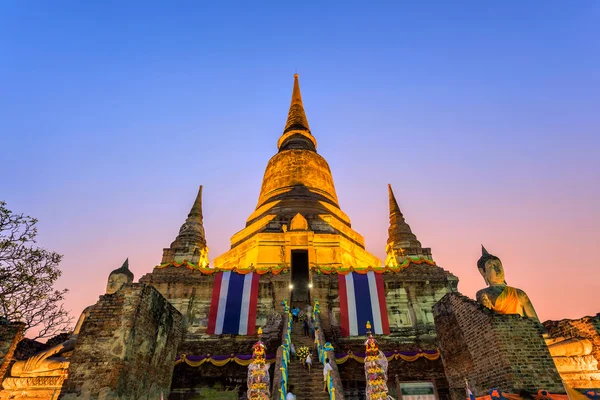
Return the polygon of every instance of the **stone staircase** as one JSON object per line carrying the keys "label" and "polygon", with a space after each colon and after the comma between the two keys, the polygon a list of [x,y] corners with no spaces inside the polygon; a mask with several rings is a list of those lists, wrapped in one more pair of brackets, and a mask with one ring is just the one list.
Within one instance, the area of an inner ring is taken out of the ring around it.
{"label": "stone staircase", "polygon": [[313,339],[308,336],[304,336],[301,322],[296,322],[292,324],[291,340],[297,350],[304,345],[310,348],[313,354],[311,373],[309,374],[307,369],[304,369],[303,364],[295,358],[289,365],[288,370],[288,385],[294,385],[295,387],[293,394],[297,396],[297,400],[303,400],[307,399],[314,400],[329,400],[329,394],[323,391],[323,365],[319,362]]}

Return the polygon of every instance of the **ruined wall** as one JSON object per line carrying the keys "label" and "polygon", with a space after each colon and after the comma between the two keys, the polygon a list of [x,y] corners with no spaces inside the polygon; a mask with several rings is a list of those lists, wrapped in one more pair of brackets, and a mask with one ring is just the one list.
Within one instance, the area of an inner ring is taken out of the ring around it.
{"label": "ruined wall", "polygon": [[588,316],[578,319],[571,320],[567,319],[556,321],[545,321],[544,325],[548,332],[547,341],[549,345],[565,343],[575,340],[587,340],[591,345],[591,350],[575,353],[567,352],[558,356],[554,356],[555,363],[564,381],[572,387],[577,388],[596,389],[600,389],[600,313],[593,317]]}
{"label": "ruined wall", "polygon": [[516,315],[503,315],[497,314],[474,301],[457,293],[450,293],[434,306],[434,315],[440,348],[451,395],[455,399],[464,399],[464,378],[469,379],[470,386],[476,396],[485,395],[492,388],[498,388],[503,392],[516,393],[523,389],[532,392],[545,389],[553,393],[564,393],[564,389],[543,337],[544,328],[539,322]]}
{"label": "ruined wall", "polygon": [[82,325],[77,344],[70,361],[69,375],[64,384],[60,398],[65,400],[78,399],[117,399],[121,400],[146,399],[158,399],[161,392],[167,395],[170,388],[177,348],[182,337],[181,322],[181,314],[154,288],[139,283],[126,285],[113,295],[102,295]]}
{"label": "ruined wall", "polygon": [[[178,347],[177,354],[196,355],[208,355],[252,354],[252,346],[259,340],[257,335],[242,336],[238,335],[210,335],[206,333],[214,283],[214,276],[202,274],[198,271],[182,267],[170,266],[162,269],[155,268],[153,272],[142,277],[139,281],[156,288],[183,316],[183,339]],[[194,398],[204,391],[212,390],[216,387],[226,390],[244,392],[247,378],[247,367],[231,362],[220,368],[208,363],[195,367],[181,363],[176,366],[171,389],[174,397],[178,399]],[[256,325],[263,328],[262,341],[265,343],[267,354],[275,354],[281,342],[282,316],[282,300],[289,297],[289,274],[272,275],[267,274],[260,276],[257,309],[257,318]]]}
{"label": "ruined wall", "polygon": [[[146,274],[140,279],[140,283],[144,283],[154,287],[183,315],[184,341],[192,341],[212,338],[206,333],[214,283],[214,275],[205,275],[198,271],[189,269],[185,267],[175,267],[171,266],[163,269],[155,268],[152,273]],[[289,274],[282,274],[275,276],[267,274],[260,277],[257,310],[257,317],[256,326],[267,330],[266,334],[270,331],[269,322],[273,321],[273,315],[281,312],[281,301],[290,295],[288,287]]]}
{"label": "ruined wall", "polygon": [[[438,266],[412,264],[398,273],[384,275],[391,335],[376,337],[383,350],[415,351],[419,349],[436,350],[437,344],[431,306],[451,290],[456,290],[458,279]],[[222,355],[236,353],[249,354],[257,336],[206,335],[214,277],[183,267],[171,267],[156,269],[139,280],[155,287],[183,314],[185,332],[184,339],[178,349],[178,354],[197,355]],[[326,340],[332,343],[336,351],[364,351],[364,337],[340,338],[338,275],[319,275],[313,272],[312,281],[311,300],[319,299],[321,306],[321,324]],[[257,326],[263,326],[263,340],[267,348],[267,353],[274,354],[281,343],[281,300],[290,297],[289,284],[290,274],[275,275],[267,274],[260,277]],[[178,365],[173,383],[173,393],[196,393],[224,374],[233,382],[242,382],[247,370],[231,363],[224,367],[204,365],[197,367]],[[390,363],[390,381],[399,375],[400,380],[435,380],[440,392],[448,391],[441,360],[431,361],[423,359],[413,363],[394,361]],[[365,381],[362,364],[354,366],[352,361],[340,367],[340,374],[346,382]]]}
{"label": "ruined wall", "polygon": [[[435,341],[435,329],[432,306],[446,294],[457,289],[458,279],[453,275],[439,267],[423,264],[411,264],[397,273],[387,273],[383,275],[390,328],[390,336],[400,338],[405,341],[415,342],[423,340],[427,342]],[[313,274],[313,284],[312,297],[320,299],[322,312],[321,316],[325,333],[328,338],[340,337],[340,309],[338,275],[321,275]]]}
{"label": "ruined wall", "polygon": [[4,323],[0,320],[0,384],[7,373],[17,346],[23,337],[25,328],[25,324],[20,322]]}
{"label": "ruined wall", "polygon": [[[456,290],[458,279],[448,272],[437,266],[411,264],[397,273],[387,273],[383,275],[390,328],[390,335],[376,335],[381,351],[398,351],[434,350],[438,348],[432,308],[434,304],[449,292]],[[322,327],[327,341],[332,343],[336,352],[365,352],[364,337],[341,337],[340,324],[340,310],[338,278],[337,274],[321,275],[314,274],[313,281],[312,299],[318,298],[320,302]],[[396,375],[400,381],[429,381],[434,380],[441,398],[448,397],[448,387],[441,359],[432,361],[423,358],[413,362],[394,360],[388,364],[388,385],[395,385]],[[338,366],[344,387],[345,396],[349,398],[363,398],[365,381],[364,365],[351,360]]]}

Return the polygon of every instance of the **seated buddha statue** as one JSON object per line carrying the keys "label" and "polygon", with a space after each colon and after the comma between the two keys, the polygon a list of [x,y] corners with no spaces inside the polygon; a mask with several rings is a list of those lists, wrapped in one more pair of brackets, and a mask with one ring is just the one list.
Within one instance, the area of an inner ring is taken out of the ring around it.
{"label": "seated buddha statue", "polygon": [[477,301],[486,307],[500,314],[518,314],[522,316],[534,319],[539,321],[538,317],[530,300],[525,292],[521,290],[507,285],[505,279],[504,270],[501,262],[499,258],[487,252],[482,245],[482,255],[477,264],[479,271],[483,277],[488,287],[477,292],[476,297]]}
{"label": "seated buddha statue", "polygon": [[[16,384],[10,379],[20,378],[58,376],[63,376],[69,365],[69,361],[65,358],[59,356],[74,350],[80,330],[86,318],[94,306],[92,305],[84,309],[78,320],[74,330],[68,340],[34,355],[25,361],[16,361],[11,369],[11,378],[7,378],[4,383],[5,385]],[[128,269],[128,259],[120,268],[111,272],[108,279],[106,290],[106,295],[111,295],[117,292],[124,284],[133,282],[134,274]]]}

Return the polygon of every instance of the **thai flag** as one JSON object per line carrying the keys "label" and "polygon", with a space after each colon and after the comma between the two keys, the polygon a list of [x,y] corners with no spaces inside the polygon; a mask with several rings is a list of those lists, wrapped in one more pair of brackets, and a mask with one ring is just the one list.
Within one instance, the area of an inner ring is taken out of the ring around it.
{"label": "thai flag", "polygon": [[246,274],[239,274],[235,272],[228,271],[216,273],[209,316],[207,331],[208,334],[227,334],[250,335],[255,333],[259,275],[253,272]]}
{"label": "thai flag", "polygon": [[354,272],[349,273],[345,275],[338,274],[340,299],[341,326],[342,336],[349,336],[366,335],[366,325],[367,321],[371,321],[373,334],[390,334],[383,279],[382,275],[371,271],[365,274]]}
{"label": "thai flag", "polygon": [[476,400],[476,399],[470,388],[467,380],[465,379],[466,388],[467,398],[466,400]]}

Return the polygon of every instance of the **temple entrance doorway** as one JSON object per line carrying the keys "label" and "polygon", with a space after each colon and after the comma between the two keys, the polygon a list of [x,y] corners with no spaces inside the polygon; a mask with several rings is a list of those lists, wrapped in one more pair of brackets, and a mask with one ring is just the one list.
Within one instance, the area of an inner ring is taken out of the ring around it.
{"label": "temple entrance doorway", "polygon": [[298,307],[302,310],[305,304],[310,304],[309,275],[308,250],[291,250],[291,280],[293,287],[291,296],[291,300],[294,307]]}

